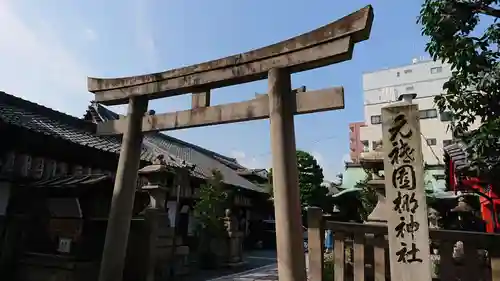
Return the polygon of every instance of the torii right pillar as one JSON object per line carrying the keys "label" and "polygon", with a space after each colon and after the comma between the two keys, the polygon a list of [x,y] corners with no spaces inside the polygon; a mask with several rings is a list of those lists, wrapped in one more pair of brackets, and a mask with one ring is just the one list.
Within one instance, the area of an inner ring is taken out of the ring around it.
{"label": "torii right pillar", "polygon": [[294,115],[296,104],[296,98],[291,94],[291,76],[289,70],[282,68],[274,68],[268,72],[268,82],[270,130],[272,155],[274,202],[275,207],[278,268],[279,280],[294,281],[306,281],[305,257],[302,239],[301,212],[298,179],[294,122]]}

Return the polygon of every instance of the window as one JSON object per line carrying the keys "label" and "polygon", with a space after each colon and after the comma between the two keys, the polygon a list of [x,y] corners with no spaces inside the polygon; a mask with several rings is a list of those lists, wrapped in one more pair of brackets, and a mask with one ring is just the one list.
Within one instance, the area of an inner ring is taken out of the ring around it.
{"label": "window", "polygon": [[437,144],[437,142],[435,138],[430,138],[426,140],[427,144],[431,146],[433,146]]}
{"label": "window", "polygon": [[406,91],[413,91],[414,89],[414,87],[412,86],[408,86],[407,88],[406,86]]}
{"label": "window", "polygon": [[375,150],[380,146],[382,145],[382,141],[380,140],[376,141],[372,141],[372,149]]}
{"label": "window", "polygon": [[440,65],[439,67],[435,67],[431,68],[431,74],[435,74],[440,73],[442,72],[442,68]]}
{"label": "window", "polygon": [[452,119],[452,115],[450,111],[445,111],[440,113],[440,120],[444,122],[447,121],[451,121]]}
{"label": "window", "polygon": [[371,124],[380,124],[381,122],[381,115],[375,115],[371,116]]}
{"label": "window", "polygon": [[451,145],[453,142],[453,140],[449,139],[447,140],[443,140],[443,147],[445,147]]}
{"label": "window", "polygon": [[369,150],[369,141],[367,140],[362,140],[361,142],[363,145],[363,152],[368,152]]}
{"label": "window", "polygon": [[412,70],[411,69],[407,69],[403,71],[405,72],[403,73],[407,74],[412,73]]}
{"label": "window", "polygon": [[420,119],[425,119],[436,118],[437,116],[437,110],[435,109],[429,109],[427,110],[421,110],[419,111]]}

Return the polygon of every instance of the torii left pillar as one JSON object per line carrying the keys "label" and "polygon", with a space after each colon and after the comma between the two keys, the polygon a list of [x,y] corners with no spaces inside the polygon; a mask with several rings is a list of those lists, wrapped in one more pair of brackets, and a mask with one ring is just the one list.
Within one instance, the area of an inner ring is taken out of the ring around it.
{"label": "torii left pillar", "polygon": [[142,120],[147,108],[148,100],[141,97],[134,97],[129,99],[128,111],[127,128],[123,135],[122,144],[115,181],[104,246],[99,275],[99,281],[121,281],[123,278],[123,271],[125,260],[130,226],[136,189],[143,133],[142,132]]}
{"label": "torii left pillar", "polygon": [[296,108],[296,98],[291,94],[291,76],[289,70],[281,68],[273,68],[268,73],[269,101],[269,117],[270,121],[273,176],[273,184],[276,224],[278,267],[279,279],[289,281],[302,281],[306,280],[305,262],[301,222],[301,213],[296,152],[294,121],[294,112]]}

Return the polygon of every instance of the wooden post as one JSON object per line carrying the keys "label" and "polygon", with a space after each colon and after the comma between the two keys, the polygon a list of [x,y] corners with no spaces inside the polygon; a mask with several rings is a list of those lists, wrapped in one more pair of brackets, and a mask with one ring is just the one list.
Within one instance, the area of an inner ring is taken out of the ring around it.
{"label": "wooden post", "polygon": [[147,109],[148,100],[145,98],[130,98],[128,109],[127,128],[123,136],[122,145],[116,175],[112,200],[109,216],[104,247],[99,276],[99,281],[111,281],[122,280],[128,240],[131,219],[136,188],[142,141],[142,119]]}
{"label": "wooden post", "polygon": [[386,182],[386,195],[389,205],[387,217],[391,275],[391,280],[406,281],[427,281],[432,279],[431,271],[427,207],[424,186],[423,161],[418,106],[407,102],[402,102],[382,108],[383,147],[385,152],[384,163],[384,170]]}
{"label": "wooden post", "polygon": [[323,213],[321,209],[317,207],[309,207],[308,210],[308,244],[309,274],[309,280],[319,281],[323,281],[324,257],[324,238],[325,236],[323,226]]}
{"label": "wooden post", "polygon": [[193,109],[205,107],[209,107],[210,105],[210,90],[209,90],[202,92],[192,93],[192,104],[191,108]]}
{"label": "wooden post", "polygon": [[291,92],[291,76],[289,70],[282,68],[274,68],[269,71],[268,76],[270,121],[274,196],[276,225],[277,247],[279,279],[289,281],[306,281],[305,260],[301,221],[301,211],[299,194],[294,123],[295,99]]}

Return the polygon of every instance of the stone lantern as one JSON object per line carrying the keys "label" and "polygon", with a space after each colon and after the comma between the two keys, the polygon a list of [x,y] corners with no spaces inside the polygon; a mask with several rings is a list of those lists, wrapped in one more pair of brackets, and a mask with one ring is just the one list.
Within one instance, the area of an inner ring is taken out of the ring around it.
{"label": "stone lantern", "polygon": [[165,203],[168,191],[167,181],[170,171],[166,165],[160,161],[163,157],[158,157],[155,164],[144,167],[138,171],[139,176],[145,180],[145,184],[141,189],[149,194],[150,202],[145,211],[146,222],[149,226],[148,253],[147,257],[148,263],[147,280],[153,280],[164,279],[170,275],[169,261],[172,259],[172,251],[167,251],[160,249],[160,245],[172,245],[172,242],[175,237],[174,229],[170,225],[170,221],[165,208]]}
{"label": "stone lantern", "polygon": [[[457,206],[450,210],[451,213],[455,213],[457,217],[458,225],[458,230],[466,231],[470,231],[471,224],[470,224],[474,217],[473,208],[466,202],[464,196],[459,196]],[[463,241],[457,241],[454,246],[452,255],[454,259],[460,261],[464,259],[464,245]]]}
{"label": "stone lantern", "polygon": [[167,184],[168,175],[170,172],[168,168],[164,165],[160,164],[154,164],[145,167],[139,170],[139,176],[143,177],[147,181],[143,187],[142,185],[142,190],[147,191],[150,196],[150,202],[149,209],[156,209],[165,211],[165,202],[168,191],[169,190]]}
{"label": "stone lantern", "polygon": [[374,151],[366,152],[361,154],[360,161],[361,166],[368,172],[369,181],[367,182],[368,186],[376,191],[378,200],[377,199],[377,204],[371,213],[368,217],[366,223],[370,223],[381,224],[387,223],[386,217],[388,212],[386,211],[387,207],[385,191],[385,179],[382,173],[384,169],[384,162],[383,164],[384,154],[382,148],[381,141],[378,145]]}
{"label": "stone lantern", "polygon": [[473,212],[473,210],[471,206],[466,202],[464,197],[462,196],[461,195],[458,199],[458,201],[457,206],[450,210],[451,212],[455,212],[461,214],[469,214]]}

